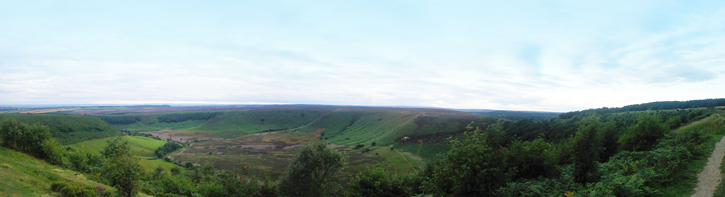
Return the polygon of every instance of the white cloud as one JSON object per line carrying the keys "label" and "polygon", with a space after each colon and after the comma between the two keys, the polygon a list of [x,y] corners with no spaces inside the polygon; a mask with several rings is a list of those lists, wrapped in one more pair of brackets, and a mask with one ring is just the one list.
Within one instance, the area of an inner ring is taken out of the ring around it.
{"label": "white cloud", "polygon": [[0,104],[152,103],[302,103],[325,104],[392,105],[563,111],[606,106],[613,107],[643,102],[724,97],[720,92],[710,90],[724,84],[722,76],[725,72],[725,36],[721,36],[725,15],[719,4],[707,3],[681,8],[684,1],[592,2],[435,2],[367,2],[303,3],[270,1],[259,3],[186,4],[182,3],[100,3],[72,6],[21,4],[0,6],[0,24],[10,30],[0,32]]}

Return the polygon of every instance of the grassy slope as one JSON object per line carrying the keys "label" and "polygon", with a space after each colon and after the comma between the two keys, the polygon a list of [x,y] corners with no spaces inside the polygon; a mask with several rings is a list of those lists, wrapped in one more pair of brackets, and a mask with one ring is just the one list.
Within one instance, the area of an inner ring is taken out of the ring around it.
{"label": "grassy slope", "polygon": [[60,143],[65,145],[87,140],[91,139],[115,136],[119,133],[117,129],[103,121],[95,117],[76,115],[52,114],[0,114],[0,119],[9,118],[13,118],[29,124],[41,124],[49,127],[53,135]]}
{"label": "grassy slope", "polygon": [[[108,191],[116,191],[112,187],[87,179],[83,174],[48,164],[44,161],[36,159],[30,156],[6,148],[0,147],[0,196],[59,196],[59,194],[54,193],[50,190],[50,186],[53,181],[60,180],[72,180],[83,183],[90,186],[95,186],[100,185]],[[147,196],[142,193],[141,196]]]}
{"label": "grassy slope", "polygon": [[[176,166],[175,164],[167,162],[161,159],[157,159],[154,154],[154,151],[159,147],[164,145],[167,142],[163,140],[158,140],[151,138],[139,136],[122,136],[123,139],[129,141],[129,144],[132,148],[134,153],[138,157],[140,157],[139,164],[147,170],[152,170],[160,166],[166,168],[167,170]],[[100,154],[100,151],[104,149],[107,145],[106,140],[108,139],[94,139],[66,146],[78,149],[83,149],[96,154]]]}
{"label": "grassy slope", "polygon": [[430,109],[366,108],[362,107],[295,107],[291,108],[272,108],[232,111],[203,123],[197,120],[174,123],[160,123],[156,118],[160,114],[150,115],[144,115],[142,120],[133,124],[113,125],[122,130],[139,131],[157,131],[169,129],[176,130],[178,134],[209,137],[233,138],[249,134],[280,130],[310,132],[324,128],[324,132],[320,139],[333,144],[346,145],[368,144],[375,142],[380,145],[393,145],[401,136],[410,136],[429,135],[437,133],[450,133],[461,132],[472,121],[478,121],[480,117],[469,113],[446,110]]}

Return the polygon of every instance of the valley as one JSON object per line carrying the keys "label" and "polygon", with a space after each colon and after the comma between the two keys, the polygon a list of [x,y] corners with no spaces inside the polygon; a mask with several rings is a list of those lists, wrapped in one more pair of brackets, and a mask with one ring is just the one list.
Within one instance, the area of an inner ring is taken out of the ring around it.
{"label": "valley", "polygon": [[[75,184],[100,185],[110,184],[99,163],[80,168],[71,162],[80,155],[91,160],[104,154],[111,139],[123,141],[137,160],[143,179],[142,193],[153,195],[172,194],[186,196],[194,194],[215,196],[214,191],[204,187],[221,174],[239,175],[239,180],[253,179],[260,184],[253,187],[266,195],[274,195],[289,177],[290,167],[310,145],[321,143],[343,156],[344,164],[336,173],[341,186],[352,191],[359,187],[367,173],[383,173],[382,178],[400,182],[393,188],[407,188],[408,194],[426,192],[435,193],[440,191],[429,189],[445,185],[451,174],[440,177],[429,173],[449,173],[461,164],[455,163],[483,156],[479,154],[451,158],[455,155],[483,151],[486,155],[506,158],[509,163],[486,167],[486,169],[509,168],[509,173],[495,176],[508,178],[510,184],[533,184],[543,188],[542,192],[598,192],[596,188],[578,188],[547,182],[554,179],[561,184],[578,184],[569,174],[581,159],[573,153],[581,150],[576,144],[590,127],[598,133],[599,163],[601,173],[615,173],[591,181],[609,180],[607,188],[622,187],[609,179],[642,179],[641,184],[629,189],[657,196],[686,196],[693,192],[697,182],[696,173],[702,170],[715,145],[725,134],[725,105],[679,109],[675,102],[658,110],[593,109],[567,113],[549,120],[519,119],[515,120],[445,109],[306,106],[174,108],[166,106],[69,108],[44,114],[18,113],[1,113],[0,120],[12,120],[46,128],[69,155],[62,165],[82,171],[76,175],[99,182],[81,181]],[[59,178],[38,179],[40,190],[17,186],[17,174],[14,179],[0,179],[10,190],[0,194],[49,193],[47,188]],[[538,118],[552,115],[539,112],[512,112],[513,116]],[[497,185],[497,192],[512,193],[522,192],[516,185]],[[175,174],[182,174],[186,182],[173,184],[166,182],[177,178]],[[456,152],[476,146],[501,148]],[[10,159],[1,164],[5,169],[16,168]],[[666,158],[668,167],[659,169],[656,162]],[[158,152],[170,144],[179,148]],[[659,135],[656,141],[650,141],[648,135]],[[647,175],[643,170],[654,170],[655,175]],[[503,116],[502,111],[492,111],[492,115]],[[229,187],[234,191],[248,186]],[[497,145],[480,145],[484,143],[501,143]],[[647,176],[660,177],[662,182]],[[443,171],[430,171],[438,167]],[[492,135],[482,138],[475,135]],[[630,164],[635,171],[627,170]],[[189,186],[194,190],[182,190]],[[499,161],[492,158],[484,161]],[[152,175],[163,180],[154,180]]]}

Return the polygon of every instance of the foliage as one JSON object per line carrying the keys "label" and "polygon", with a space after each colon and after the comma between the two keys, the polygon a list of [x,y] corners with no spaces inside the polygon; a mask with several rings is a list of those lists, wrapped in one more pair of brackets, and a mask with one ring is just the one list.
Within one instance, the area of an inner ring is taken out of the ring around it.
{"label": "foliage", "polygon": [[163,158],[164,155],[172,152],[183,147],[184,146],[176,142],[168,142],[154,151],[154,154],[159,158]]}
{"label": "foliage", "polygon": [[545,112],[523,111],[501,111],[495,110],[497,111],[481,112],[471,112],[477,114],[488,116],[501,118],[511,120],[524,120],[524,119],[533,121],[548,120],[558,117],[562,113],[552,112]]}
{"label": "foliage", "polygon": [[463,133],[466,137],[461,140],[452,140],[451,144],[451,149],[442,157],[428,164],[423,174],[423,180],[421,188],[424,192],[440,196],[444,195],[469,196],[490,196],[500,187],[510,180],[512,173],[506,169],[507,163],[506,153],[504,148],[500,146],[503,135],[502,125],[499,123],[488,126],[486,129],[477,128],[471,132]]}
{"label": "foliage", "polygon": [[138,163],[138,159],[131,151],[127,141],[123,140],[118,137],[107,140],[108,145],[102,153],[104,160],[102,167],[103,176],[109,180],[112,186],[116,188],[119,195],[124,196],[136,196],[139,190],[139,181],[143,173],[143,168]]}
{"label": "foliage", "polygon": [[510,146],[506,149],[507,165],[514,174],[512,174],[512,181],[520,178],[529,179],[541,177],[549,177],[557,175],[559,172],[559,166],[558,166],[560,151],[557,147],[553,146],[542,139],[540,138],[531,141],[521,141],[519,140],[512,142]]}
{"label": "foliage", "polygon": [[67,153],[68,162],[67,166],[75,170],[80,172],[89,173],[96,172],[101,165],[103,160],[100,155],[93,154],[83,149],[73,149]]}
{"label": "foliage", "polygon": [[141,116],[96,116],[109,124],[130,124],[135,123],[141,121]]}
{"label": "foliage", "polygon": [[13,119],[29,125],[45,125],[60,144],[66,145],[90,139],[108,137],[114,136],[118,134],[118,130],[107,123],[95,117],[78,115],[56,114],[0,114],[0,119],[6,118]]}
{"label": "foliage", "polygon": [[2,146],[19,151],[24,152],[39,158],[47,160],[51,164],[59,165],[63,163],[63,159],[65,152],[58,142],[53,138],[52,138],[48,127],[40,125],[28,125],[15,119],[7,119],[0,122],[0,138],[2,138]]}
{"label": "foliage", "polygon": [[288,167],[288,171],[279,181],[279,188],[281,196],[333,196],[341,190],[338,182],[339,178],[337,173],[341,170],[346,163],[346,159],[337,150],[327,147],[323,142],[318,142],[304,147],[297,155],[294,161]]}
{"label": "foliage", "polygon": [[57,181],[51,184],[51,190],[58,192],[67,197],[88,197],[109,196],[105,191],[101,186],[98,190],[96,188],[82,185],[82,184],[67,180]]}
{"label": "foliage", "polygon": [[599,154],[603,151],[602,140],[600,129],[599,117],[590,117],[582,120],[582,123],[576,134],[572,139],[575,152],[573,156],[574,172],[574,178],[576,183],[584,183],[591,182],[594,178],[597,168],[597,161],[599,161]]}
{"label": "foliage", "polygon": [[664,101],[630,105],[618,108],[609,108],[605,107],[596,109],[591,109],[564,113],[558,116],[564,119],[582,115],[583,114],[602,114],[606,113],[629,112],[634,111],[657,110],[670,110],[692,108],[698,108],[705,107],[710,108],[720,106],[725,106],[725,98],[718,99],[705,99],[701,100],[679,101]]}
{"label": "foliage", "polygon": [[576,190],[578,185],[573,180],[573,169],[571,165],[562,170],[562,173],[554,177],[549,178],[543,177],[539,177],[532,179],[522,179],[515,181],[507,182],[506,185],[497,190],[494,196],[507,197],[532,197],[549,196],[553,197],[566,196],[572,196]]}
{"label": "foliage", "polygon": [[657,141],[664,136],[666,130],[664,126],[660,124],[660,120],[658,116],[654,115],[647,114],[643,114],[637,119],[637,123],[627,128],[627,131],[621,136],[619,140],[620,144],[619,149],[629,151],[637,151],[650,150],[655,145]]}
{"label": "foliage", "polygon": [[55,139],[51,138],[47,138],[41,143],[40,147],[41,145],[42,150],[46,157],[45,160],[49,163],[55,165],[63,165],[66,152],[65,150]]}
{"label": "foliage", "polygon": [[193,113],[176,113],[164,114],[157,117],[158,121],[161,122],[180,122],[190,120],[206,120],[214,118],[219,116],[225,113],[226,112],[195,112]]}
{"label": "foliage", "polygon": [[382,168],[377,168],[373,169],[369,169],[359,172],[354,179],[349,183],[348,196],[377,196],[384,197],[407,196],[412,196],[415,192],[416,187],[414,186],[416,182],[408,177],[402,177],[394,176]]}

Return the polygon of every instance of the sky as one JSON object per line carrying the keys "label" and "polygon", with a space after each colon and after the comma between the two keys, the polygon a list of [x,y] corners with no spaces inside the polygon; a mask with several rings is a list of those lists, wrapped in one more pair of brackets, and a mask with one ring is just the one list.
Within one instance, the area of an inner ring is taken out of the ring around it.
{"label": "sky", "polygon": [[725,98],[725,1],[668,0],[608,1],[559,0],[543,1],[436,1],[418,0],[272,1],[16,1],[0,0],[0,105],[85,104],[298,104],[441,107],[446,108],[550,111],[561,112],[603,107],[617,107],[645,102]]}

